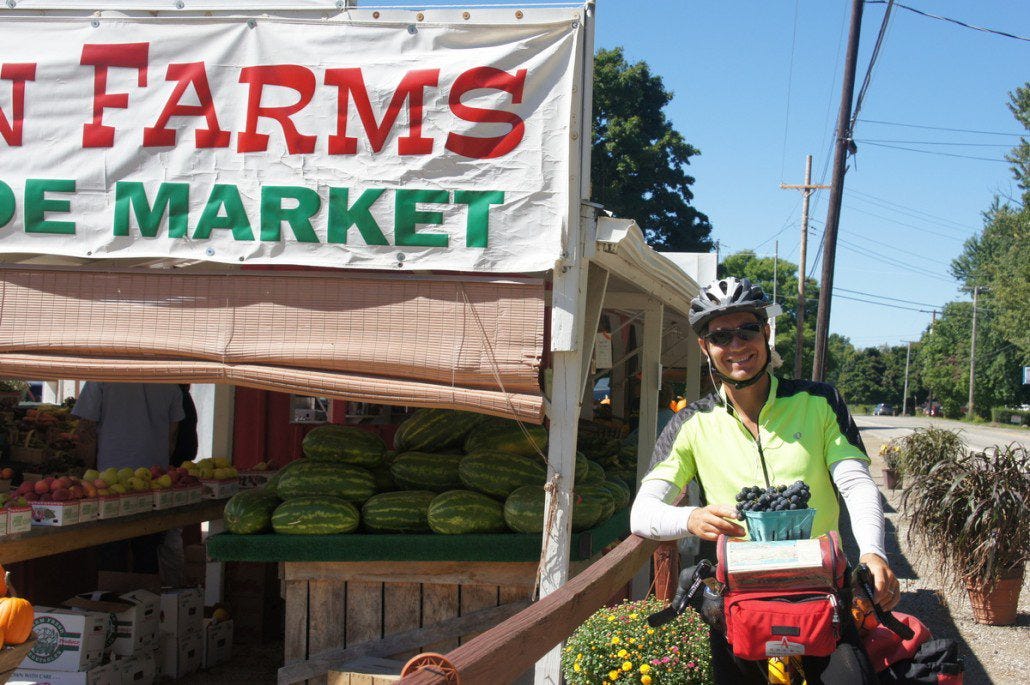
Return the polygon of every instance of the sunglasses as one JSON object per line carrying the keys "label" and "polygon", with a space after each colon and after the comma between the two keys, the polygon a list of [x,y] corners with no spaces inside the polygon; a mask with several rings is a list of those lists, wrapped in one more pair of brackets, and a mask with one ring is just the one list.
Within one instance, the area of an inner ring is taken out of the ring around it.
{"label": "sunglasses", "polygon": [[744,342],[749,342],[757,338],[762,333],[762,326],[757,323],[749,323],[733,329],[718,330],[709,332],[704,338],[707,341],[718,346],[727,346],[735,337]]}

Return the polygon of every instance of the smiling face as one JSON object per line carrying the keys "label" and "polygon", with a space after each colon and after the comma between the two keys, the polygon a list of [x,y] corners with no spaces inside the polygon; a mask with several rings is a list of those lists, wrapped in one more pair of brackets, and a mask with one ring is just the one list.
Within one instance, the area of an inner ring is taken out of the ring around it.
{"label": "smiling face", "polygon": [[733,335],[731,340],[724,345],[720,345],[709,339],[699,337],[699,344],[704,352],[710,357],[715,368],[723,375],[736,381],[748,380],[763,370],[769,361],[769,353],[766,341],[769,335],[769,327],[767,323],[762,323],[754,313],[742,312],[718,317],[709,322],[708,334],[718,331],[729,331],[748,325],[759,324],[764,334],[759,334],[749,341],[742,340],[739,336]]}

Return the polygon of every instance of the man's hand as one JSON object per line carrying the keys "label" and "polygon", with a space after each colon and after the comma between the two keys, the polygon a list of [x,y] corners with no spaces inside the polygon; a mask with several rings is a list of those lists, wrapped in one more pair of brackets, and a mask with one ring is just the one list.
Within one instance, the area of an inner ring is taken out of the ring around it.
{"label": "man's hand", "polygon": [[716,541],[720,533],[732,537],[741,537],[745,535],[745,531],[743,527],[727,519],[736,518],[737,512],[735,508],[727,505],[710,505],[693,510],[688,520],[688,529],[690,533],[700,538],[711,541]]}
{"label": "man's hand", "polygon": [[889,611],[896,607],[900,600],[900,583],[885,560],[876,553],[868,553],[860,556],[860,562],[865,563],[868,567],[873,577],[875,587],[874,594],[874,602],[884,610]]}

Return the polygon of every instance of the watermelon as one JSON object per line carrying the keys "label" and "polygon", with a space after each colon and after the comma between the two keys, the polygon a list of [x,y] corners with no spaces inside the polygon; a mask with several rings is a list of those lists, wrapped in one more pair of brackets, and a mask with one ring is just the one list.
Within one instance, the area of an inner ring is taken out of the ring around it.
{"label": "watermelon", "polygon": [[425,533],[430,532],[427,516],[430,503],[439,494],[431,491],[419,490],[382,493],[374,496],[362,506],[362,520],[367,530],[376,533]]}
{"label": "watermelon", "polygon": [[450,448],[462,445],[468,432],[477,424],[487,417],[470,412],[441,409],[422,408],[418,410],[398,427],[394,437],[395,448],[400,452],[412,451],[429,452],[445,451]]}
{"label": "watermelon", "polygon": [[365,467],[372,467],[381,463],[386,447],[385,442],[377,435],[359,428],[334,424],[325,424],[309,432],[302,441],[302,449],[305,455],[313,461],[341,463]]}
{"label": "watermelon", "polygon": [[368,470],[373,474],[375,492],[382,493],[398,490],[397,486],[390,471],[388,465],[381,464]]}
{"label": "watermelon", "polygon": [[627,486],[611,479],[599,484],[603,487],[612,495],[616,503],[616,511],[629,506],[631,495]]}
{"label": "watermelon", "polygon": [[360,515],[356,507],[351,503],[335,497],[315,496],[313,497],[300,497],[284,502],[276,508],[271,517],[271,523],[275,532],[281,534],[291,534],[314,535],[348,533],[355,531],[359,525]]}
{"label": "watermelon", "polygon": [[403,489],[423,489],[441,492],[462,487],[458,466],[465,455],[445,453],[405,452],[397,456],[390,467],[390,472],[398,486]]}
{"label": "watermelon", "polygon": [[575,485],[586,484],[598,484],[603,483],[606,479],[605,469],[598,463],[592,460],[587,460],[587,472],[581,481],[577,481]]}
{"label": "watermelon", "polygon": [[[589,509],[596,507],[598,511],[596,518],[584,528],[591,528],[609,519],[616,510],[616,499],[603,486],[590,484],[577,487],[575,493],[577,497],[573,515],[573,530],[577,530],[577,511],[582,507]],[[585,511],[579,521],[582,525],[586,523],[588,516]]]}
{"label": "watermelon", "polygon": [[329,496],[355,502],[363,502],[375,494],[375,481],[373,475],[365,468],[343,464],[320,462],[309,460],[291,467],[279,480],[277,494],[281,499],[288,500],[298,497],[317,496]]}
{"label": "watermelon", "polygon": [[428,522],[431,529],[438,534],[466,534],[502,532],[506,529],[503,514],[503,505],[485,494],[464,490],[452,490],[442,493],[433,499],[428,510]]}
{"label": "watermelon", "polygon": [[272,493],[277,493],[278,488],[278,484],[282,477],[292,469],[297,467],[301,464],[308,463],[308,460],[302,458],[288,463],[283,467],[274,472],[273,476],[270,476],[264,487],[265,490]]}
{"label": "watermelon", "polygon": [[238,492],[227,501],[224,511],[224,521],[229,532],[236,534],[252,534],[264,532],[270,528],[272,514],[281,502],[274,492],[270,492],[263,488]]}
{"label": "watermelon", "polygon": [[515,421],[494,418],[477,424],[469,433],[465,443],[465,451],[469,453],[488,450],[508,452],[525,456],[536,457],[547,454],[548,431],[545,427],[525,424],[521,426]]}
{"label": "watermelon", "polygon": [[515,489],[524,485],[543,485],[546,479],[546,468],[539,458],[526,457],[505,452],[484,451],[467,454],[459,464],[459,476],[462,483],[468,488],[492,496],[504,499]]}
{"label": "watermelon", "polygon": [[543,529],[544,517],[544,510],[546,494],[544,488],[536,485],[526,485],[516,489],[509,495],[504,504],[503,513],[505,522],[513,531],[521,533],[541,533]]}
{"label": "watermelon", "polygon": [[575,465],[574,478],[575,484],[579,484],[585,481],[589,472],[589,461],[582,452],[577,451],[575,457]]}

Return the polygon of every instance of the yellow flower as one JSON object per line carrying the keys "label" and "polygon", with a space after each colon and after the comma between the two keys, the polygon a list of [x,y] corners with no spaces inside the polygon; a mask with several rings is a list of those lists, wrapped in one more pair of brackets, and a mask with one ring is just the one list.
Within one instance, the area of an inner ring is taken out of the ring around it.
{"label": "yellow flower", "polygon": [[620,639],[618,636],[614,636],[611,641],[611,644],[618,644],[620,643]]}
{"label": "yellow flower", "polygon": [[630,639],[629,637],[629,641],[631,644],[636,642],[636,639],[631,637]]}
{"label": "yellow flower", "polygon": [[647,664],[642,664],[639,669],[639,671],[643,674],[644,674],[648,673],[651,669],[649,665]]}
{"label": "yellow flower", "polygon": [[623,649],[617,653],[617,657],[618,656],[623,658],[626,657],[628,653],[627,650]]}
{"label": "yellow flower", "polygon": [[629,617],[634,620],[638,618],[638,615],[635,613],[631,613]]}
{"label": "yellow flower", "polygon": [[580,663],[576,662],[573,667],[573,670],[577,673],[581,671],[581,667]]}
{"label": "yellow flower", "polygon": [[633,666],[632,662],[626,661],[622,663],[622,670],[624,671],[628,671],[632,670]]}
{"label": "yellow flower", "polygon": [[616,681],[617,680],[619,676],[619,672],[615,670],[613,670],[608,673],[609,677],[612,681]]}
{"label": "yellow flower", "polygon": [[644,675],[641,677],[641,681],[642,685],[651,685],[652,681],[652,677],[648,675]]}
{"label": "yellow flower", "polygon": [[578,661],[582,660],[583,656],[583,654],[582,653],[578,653],[576,659],[576,661]]}
{"label": "yellow flower", "polygon": [[652,628],[648,628],[647,630],[647,634],[649,635],[653,635],[655,632],[656,631]]}
{"label": "yellow flower", "polygon": [[616,617],[614,615],[610,615],[606,618],[609,622],[614,621]]}

